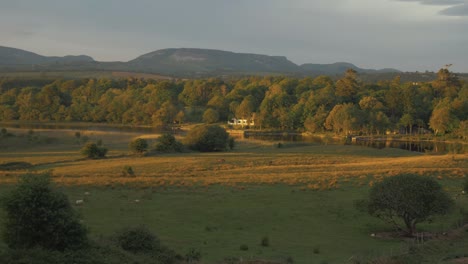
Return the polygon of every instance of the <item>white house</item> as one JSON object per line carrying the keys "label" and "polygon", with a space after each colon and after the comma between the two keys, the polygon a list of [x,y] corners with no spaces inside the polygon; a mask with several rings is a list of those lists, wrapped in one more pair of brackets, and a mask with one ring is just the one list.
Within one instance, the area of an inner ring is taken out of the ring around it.
{"label": "white house", "polygon": [[250,124],[247,119],[242,119],[232,118],[232,119],[228,121],[228,125],[241,126],[254,126],[255,124],[253,119],[252,121],[251,119]]}

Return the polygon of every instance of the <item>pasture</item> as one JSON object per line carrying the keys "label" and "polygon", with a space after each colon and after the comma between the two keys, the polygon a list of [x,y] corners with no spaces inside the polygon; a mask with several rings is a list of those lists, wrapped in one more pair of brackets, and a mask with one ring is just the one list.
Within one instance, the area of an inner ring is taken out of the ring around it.
{"label": "pasture", "polygon": [[[226,258],[263,259],[284,262],[292,259],[296,263],[344,263],[348,261],[407,253],[412,242],[398,238],[373,238],[370,233],[390,231],[390,226],[355,209],[354,202],[366,197],[369,187],[384,177],[405,173],[414,173],[436,178],[457,200],[457,209],[450,215],[419,226],[420,230],[435,232],[445,232],[457,226],[464,214],[461,208],[468,208],[468,198],[461,195],[461,182],[468,172],[468,158],[467,154],[451,155],[427,155],[396,149],[376,149],[354,146],[284,143],[281,149],[274,142],[254,141],[238,141],[235,150],[221,153],[203,153],[189,152],[173,154],[154,154],[143,157],[130,155],[127,142],[140,136],[153,142],[159,135],[125,132],[74,130],[35,130],[32,134],[23,129],[8,129],[15,137],[0,140],[0,164],[11,162],[28,162],[32,167],[15,170],[0,170],[0,193],[8,192],[19,175],[31,170],[41,171],[52,170],[54,180],[72,201],[84,199],[84,204],[76,207],[94,238],[104,239],[123,226],[145,224],[158,235],[165,244],[183,254],[192,248],[202,251],[203,263],[215,263]],[[109,149],[108,158],[97,160],[83,159],[78,152],[83,143],[75,136],[76,132],[90,141],[102,140],[104,146]],[[452,243],[451,249],[461,251],[466,242],[463,238]],[[135,172],[135,177],[122,176],[123,166],[131,166]],[[268,237],[269,246],[261,246],[261,239]],[[241,245],[246,245],[249,250],[240,250]],[[441,259],[439,252],[433,256]],[[450,251],[441,257],[454,253]]]}

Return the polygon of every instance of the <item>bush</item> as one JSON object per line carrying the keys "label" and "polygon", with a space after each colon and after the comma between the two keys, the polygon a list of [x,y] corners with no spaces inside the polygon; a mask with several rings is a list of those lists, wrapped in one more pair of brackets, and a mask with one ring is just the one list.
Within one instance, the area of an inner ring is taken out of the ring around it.
{"label": "bush", "polygon": [[191,248],[187,254],[186,254],[184,259],[189,263],[192,263],[197,262],[201,260],[201,252],[195,249]]}
{"label": "bush", "polygon": [[38,246],[47,249],[62,251],[71,248],[79,248],[87,245],[87,231],[79,222],[78,217],[64,194],[56,190],[51,187],[49,174],[29,174],[21,176],[17,188],[2,199],[2,205],[5,210],[6,214],[3,231],[4,240],[9,247],[14,249],[31,248]]}
{"label": "bush", "polygon": [[182,152],[183,148],[183,144],[176,140],[174,136],[170,134],[164,134],[158,138],[154,148],[156,151],[165,152]]}
{"label": "bush", "polygon": [[141,154],[147,151],[148,145],[147,141],[146,140],[141,138],[137,138],[129,143],[129,146],[130,150],[134,153]]}
{"label": "bush", "polygon": [[120,247],[125,250],[133,253],[146,252],[150,252],[159,248],[160,244],[158,239],[147,227],[143,226],[137,226],[139,227],[125,228],[117,233],[117,242]]}
{"label": "bush", "polygon": [[89,158],[93,159],[102,158],[106,155],[108,150],[106,148],[100,147],[96,144],[91,142],[89,142],[80,150],[81,154],[86,157]]}
{"label": "bush", "polygon": [[261,246],[266,247],[268,247],[270,244],[268,236],[264,236],[261,240]]}
{"label": "bush", "polygon": [[463,182],[463,191],[466,193],[464,194],[468,194],[468,177],[466,177]]}
{"label": "bush", "polygon": [[4,170],[8,171],[13,170],[22,170],[27,169],[32,167],[33,165],[27,162],[10,162],[6,163],[0,164],[0,170]]}
{"label": "bush", "polygon": [[249,249],[249,248],[246,244],[242,244],[242,246],[241,244],[239,249],[242,251],[248,251]]}
{"label": "bush", "polygon": [[127,165],[123,167],[121,175],[124,177],[134,177],[135,175],[133,168],[130,166]]}
{"label": "bush", "polygon": [[191,149],[200,151],[205,152],[222,151],[226,149],[228,142],[229,136],[225,129],[219,126],[213,125],[202,125],[194,128],[188,132],[186,139],[186,143]]}

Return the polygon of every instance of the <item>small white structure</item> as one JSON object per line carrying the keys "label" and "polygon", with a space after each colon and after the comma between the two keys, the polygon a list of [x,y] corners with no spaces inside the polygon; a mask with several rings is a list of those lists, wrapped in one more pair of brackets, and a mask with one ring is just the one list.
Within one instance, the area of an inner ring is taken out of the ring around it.
{"label": "small white structure", "polygon": [[241,119],[233,118],[232,119],[228,121],[228,125],[241,126],[253,126],[255,125],[254,120],[251,120],[250,119],[250,123],[248,122],[249,120],[245,119]]}

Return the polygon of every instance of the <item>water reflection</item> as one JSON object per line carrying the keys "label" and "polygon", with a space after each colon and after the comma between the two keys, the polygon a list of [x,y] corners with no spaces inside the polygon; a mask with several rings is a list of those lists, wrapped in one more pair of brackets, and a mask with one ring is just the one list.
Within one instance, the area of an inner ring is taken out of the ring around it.
{"label": "water reflection", "polygon": [[384,138],[378,139],[363,138],[354,140],[350,139],[340,139],[329,137],[305,136],[298,134],[287,134],[265,135],[252,135],[247,134],[237,136],[246,139],[270,141],[297,142],[301,142],[321,144],[344,144],[364,146],[381,149],[386,148],[396,148],[414,152],[429,153],[468,153],[468,144],[427,141],[422,141],[388,140]]}

